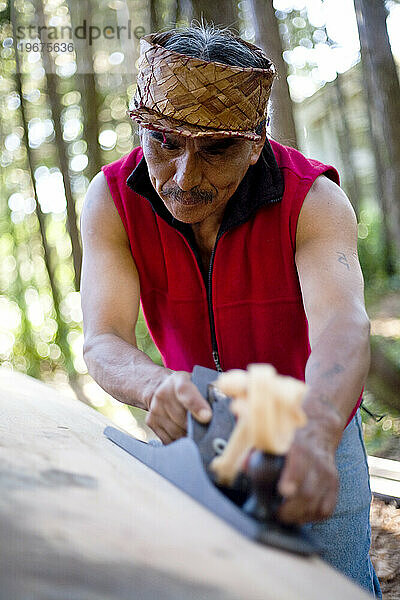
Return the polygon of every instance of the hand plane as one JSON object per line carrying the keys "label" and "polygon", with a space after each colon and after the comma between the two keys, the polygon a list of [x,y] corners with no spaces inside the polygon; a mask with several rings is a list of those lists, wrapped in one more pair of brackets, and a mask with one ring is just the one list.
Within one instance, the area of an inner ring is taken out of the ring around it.
{"label": "hand plane", "polygon": [[104,431],[106,437],[146,465],[157,472],[250,539],[268,545],[303,555],[318,554],[318,549],[299,527],[285,525],[277,520],[275,514],[281,500],[276,490],[276,486],[285,457],[266,456],[257,451],[250,455],[246,470],[238,475],[230,487],[219,485],[210,466],[211,461],[222,452],[235,426],[235,419],[229,408],[231,399],[212,385],[218,375],[216,371],[195,365],[192,375],[192,380],[206,400],[210,403],[213,413],[210,423],[201,424],[188,412],[187,435],[165,446],[143,442],[113,427],[106,427]]}

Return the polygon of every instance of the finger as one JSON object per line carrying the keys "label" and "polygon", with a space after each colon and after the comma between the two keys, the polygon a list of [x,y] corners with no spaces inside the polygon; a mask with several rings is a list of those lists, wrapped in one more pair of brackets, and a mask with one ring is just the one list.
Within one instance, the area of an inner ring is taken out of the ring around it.
{"label": "finger", "polygon": [[328,485],[322,485],[318,478],[314,476],[312,478],[307,477],[304,486],[302,486],[298,495],[285,501],[280,508],[278,516],[283,522],[297,524],[301,524],[323,520],[329,517],[330,513],[323,508],[324,503],[329,495],[329,510],[332,506],[332,494]]}
{"label": "finger", "polygon": [[332,497],[323,500],[321,506],[320,515],[321,513],[321,520],[324,520],[329,518],[333,515],[336,505],[336,498]]}
{"label": "finger", "polygon": [[278,512],[278,516],[284,523],[296,523],[307,522],[310,511],[310,507],[313,511],[315,499],[313,494],[317,493],[315,485],[314,469],[307,470],[307,462],[304,455],[301,451],[293,452],[293,448],[288,453],[282,473],[281,477],[278,483],[278,491],[285,499]]}
{"label": "finger", "polygon": [[322,482],[320,477],[318,477],[318,473],[315,469],[311,468],[307,473],[304,480],[300,486],[299,491],[299,502],[303,509],[299,515],[299,518],[311,520],[315,518],[320,512],[320,507],[324,498],[324,494],[327,490],[328,486]]}
{"label": "finger", "polygon": [[185,436],[186,434],[186,430],[183,430],[180,426],[176,425],[173,421],[167,420],[162,422],[162,427],[169,437],[170,437],[171,441],[175,441],[175,440]]}
{"label": "finger", "polygon": [[329,518],[333,514],[336,507],[338,496],[338,488],[336,485],[328,491],[325,495],[322,502],[321,507],[321,512],[324,519]]}
{"label": "finger", "polygon": [[286,524],[298,524],[301,520],[302,513],[301,504],[299,507],[298,498],[287,500],[280,506],[277,515],[279,520]]}
{"label": "finger", "polygon": [[164,428],[158,425],[157,429],[153,429],[153,430],[158,436],[161,440],[164,445],[167,445],[174,441],[174,440]]}
{"label": "finger", "polygon": [[[163,402],[162,399],[154,398],[151,405],[151,409],[145,420],[146,424],[157,433],[159,428],[162,428],[170,437],[172,441],[186,435],[187,430],[186,425],[186,411],[184,408],[180,407],[181,412],[177,411],[177,413],[183,421],[177,423],[171,413],[174,413],[173,407],[174,403],[168,404]],[[177,404],[175,400],[175,407]]]}
{"label": "finger", "polygon": [[336,470],[331,471],[325,466],[325,470],[310,470],[310,471],[304,483],[304,489],[302,489],[302,494],[305,498],[309,498],[308,505],[310,521],[320,521],[330,517],[334,510],[336,505],[338,486],[338,479]]}
{"label": "finger", "polygon": [[165,406],[165,410],[167,414],[169,419],[174,423],[182,430],[183,434],[185,434],[187,430],[187,410],[180,404],[175,402]]}
{"label": "finger", "polygon": [[176,393],[177,397],[183,406],[198,420],[205,423],[211,419],[212,415],[212,411],[210,406],[200,393],[196,386],[188,379],[182,377],[176,381]]}
{"label": "finger", "polygon": [[165,422],[171,421],[179,428],[181,433],[180,437],[186,434],[187,426],[187,412],[185,408],[179,404],[174,397],[171,400],[171,391],[169,395],[164,389],[161,394],[161,392],[154,395],[150,405],[150,409],[145,422],[152,428],[152,424],[165,424]]}
{"label": "finger", "polygon": [[278,515],[279,518],[283,523],[293,525],[299,525],[308,523],[315,522],[322,519],[317,518],[317,515],[311,514],[305,506],[303,502],[296,499],[289,499],[280,509]]}
{"label": "finger", "polygon": [[303,496],[295,496],[284,501],[284,502],[279,509],[278,514],[279,519],[285,523],[290,524],[300,524],[314,521],[314,513],[310,509],[307,502]]}
{"label": "finger", "polygon": [[169,422],[174,427],[171,430],[176,439],[186,436],[187,432],[187,430],[186,423],[184,427],[182,427],[182,426],[171,419]]}
{"label": "finger", "polygon": [[155,433],[159,436],[163,444],[167,444],[173,441],[174,439],[165,428],[165,425],[168,421],[167,416],[164,410],[159,411],[162,407],[162,404],[154,402],[153,407],[147,414],[145,421],[146,425]]}
{"label": "finger", "polygon": [[177,439],[186,435],[186,430],[184,430],[178,425],[171,421],[165,411],[162,411],[161,414],[152,412],[149,412],[145,420],[146,424],[159,436],[163,443],[169,443]]}
{"label": "finger", "polygon": [[301,453],[289,451],[285,461],[281,476],[278,483],[278,492],[285,498],[295,497],[299,492],[300,486],[306,475],[305,466],[306,468],[305,461]]}

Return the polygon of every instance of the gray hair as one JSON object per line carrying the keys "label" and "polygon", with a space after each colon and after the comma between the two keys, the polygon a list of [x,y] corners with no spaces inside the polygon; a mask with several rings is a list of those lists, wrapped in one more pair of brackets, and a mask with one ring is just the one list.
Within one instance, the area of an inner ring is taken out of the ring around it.
{"label": "gray hair", "polygon": [[250,46],[243,40],[228,29],[220,29],[208,24],[194,24],[185,28],[178,28],[156,33],[153,38],[152,42],[174,51],[202,60],[219,62],[233,66],[259,68],[266,69],[271,66],[271,62],[260,49]]}

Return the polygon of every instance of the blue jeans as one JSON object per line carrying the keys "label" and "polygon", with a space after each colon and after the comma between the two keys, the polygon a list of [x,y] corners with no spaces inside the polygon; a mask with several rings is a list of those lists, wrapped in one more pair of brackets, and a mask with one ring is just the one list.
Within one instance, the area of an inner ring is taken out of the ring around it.
{"label": "blue jeans", "polygon": [[363,440],[360,413],[359,409],[345,430],[336,454],[336,462],[339,473],[340,485],[337,505],[334,513],[331,518],[323,522],[306,524],[304,528],[322,549],[322,558],[331,565],[369,591],[372,596],[378,599],[382,598],[379,582],[369,557],[371,533],[369,517],[371,497],[366,453]]}

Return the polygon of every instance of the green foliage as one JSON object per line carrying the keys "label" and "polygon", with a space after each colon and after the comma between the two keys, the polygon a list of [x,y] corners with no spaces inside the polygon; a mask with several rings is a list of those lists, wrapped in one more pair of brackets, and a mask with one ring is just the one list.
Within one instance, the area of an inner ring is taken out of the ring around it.
{"label": "green foliage", "polygon": [[364,437],[367,451],[369,455],[388,457],[395,460],[400,460],[400,416],[394,415],[380,402],[376,398],[370,391],[364,392],[364,401],[365,405],[370,411],[377,415],[383,415],[382,419],[378,421],[362,410],[361,412],[363,424]]}
{"label": "green foliage", "polygon": [[367,287],[385,282],[387,278],[384,262],[382,260],[382,256],[384,252],[382,229],[382,218],[379,209],[376,204],[362,210],[359,216],[359,237],[358,250],[365,280]]}
{"label": "green foliage", "polygon": [[138,348],[144,352],[157,364],[162,365],[162,359],[160,354],[154,344],[149,334],[142,310],[140,310],[138,321],[136,327],[135,332]]}
{"label": "green foliage", "polygon": [[[132,148],[132,125],[127,115],[128,102],[134,91],[134,82],[111,68],[105,70],[104,61],[99,72],[65,74],[59,70],[55,82],[56,95],[49,96],[50,74],[43,71],[45,55],[18,51],[20,72],[17,68],[9,3],[0,2],[0,106],[1,130],[0,163],[1,167],[0,192],[0,359],[2,364],[44,379],[63,371],[73,378],[87,371],[82,356],[82,318],[79,295],[74,285],[73,247],[69,231],[80,223],[67,223],[66,186],[70,185],[78,219],[89,180],[101,166],[127,154]],[[34,5],[28,0],[21,0],[14,5],[16,24],[32,24]],[[142,348],[157,361],[161,361],[141,317],[138,324],[138,338]],[[62,0],[56,5],[49,0],[43,0],[44,14],[68,15],[72,4]],[[95,106],[87,107],[87,89],[92,82],[95,86]],[[89,151],[89,144],[93,142],[99,146],[101,163],[94,164],[95,153]],[[56,138],[58,113],[63,139]],[[64,151],[68,161],[67,172],[60,161]],[[160,4],[162,18],[166,17],[167,2]],[[88,109],[96,111],[94,122],[89,119]],[[52,55],[50,61],[65,57]],[[72,21],[78,13],[73,12]]]}

